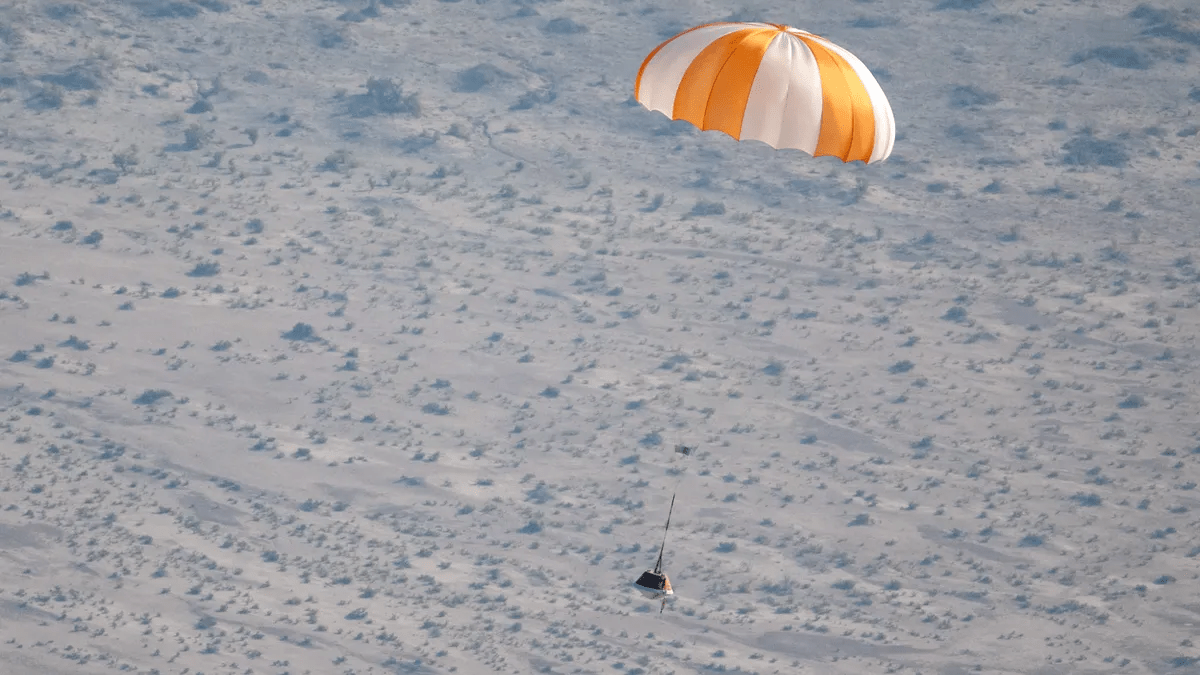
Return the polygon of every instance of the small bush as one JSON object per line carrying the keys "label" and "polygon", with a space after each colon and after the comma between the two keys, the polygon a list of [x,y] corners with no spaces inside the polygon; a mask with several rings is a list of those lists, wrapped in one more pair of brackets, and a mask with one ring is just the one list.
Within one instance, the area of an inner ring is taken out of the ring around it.
{"label": "small bush", "polygon": [[288,340],[310,342],[316,341],[319,339],[316,334],[314,328],[309,324],[298,322],[290,330],[283,333],[282,337]]}
{"label": "small bush", "polygon": [[542,26],[542,30],[548,34],[563,35],[570,35],[584,33],[588,31],[587,27],[569,18],[564,17],[552,19]]}
{"label": "small bush", "polygon": [[170,391],[162,389],[146,389],[132,402],[137,405],[152,405],[164,398],[169,398],[173,396]]}
{"label": "small bush", "polygon": [[967,312],[966,309],[960,306],[954,306],[947,310],[941,318],[944,320],[955,322],[961,322],[965,320],[967,316]]}
{"label": "small bush", "polygon": [[998,102],[1000,97],[996,94],[979,89],[971,85],[960,85],[954,87],[950,93],[950,106],[954,108],[973,108],[992,104]]}
{"label": "small bush", "polygon": [[86,351],[90,349],[90,345],[87,341],[79,339],[76,335],[71,335],[68,339],[58,344],[61,347],[67,347],[72,348],[78,351]]}
{"label": "small bush", "polygon": [[1131,394],[1118,403],[1118,407],[1122,409],[1134,409],[1142,407],[1145,405],[1145,401],[1142,396],[1135,394]]}
{"label": "small bush", "polygon": [[1114,45],[1104,45],[1085,52],[1076,53],[1068,65],[1075,65],[1093,59],[1114,67],[1125,69],[1147,70],[1153,65],[1154,61],[1150,56],[1133,47]]}
{"label": "small bush", "polygon": [[357,165],[350,152],[343,149],[327,155],[322,164],[318,166],[318,170],[339,172],[353,168]]}
{"label": "small bush", "polygon": [[1091,130],[1085,130],[1062,146],[1064,153],[1062,163],[1069,166],[1104,166],[1118,168],[1126,166],[1129,160],[1129,154],[1122,144],[1116,141],[1100,139],[1093,136]]}
{"label": "small bush", "polygon": [[710,216],[717,216],[724,215],[726,211],[725,205],[720,202],[715,202],[699,200],[692,208],[688,215],[697,217]]}
{"label": "small bush", "polygon": [[197,263],[186,275],[190,277],[209,277],[217,275],[220,271],[220,267],[219,263],[213,261]]}
{"label": "small bush", "polygon": [[196,100],[185,112],[189,114],[201,114],[213,111],[213,107],[211,103],[205,99],[201,98]]}
{"label": "small bush", "polygon": [[184,139],[183,148],[189,150],[196,150],[201,148],[209,142],[213,135],[212,131],[203,128],[197,124],[193,124],[184,130]]}
{"label": "small bush", "polygon": [[370,78],[365,85],[366,93],[353,97],[350,102],[350,113],[358,117],[369,117],[377,114],[392,115],[403,114],[418,118],[421,114],[421,106],[417,94],[405,94],[402,85],[388,78]]}
{"label": "small bush", "polygon": [[473,93],[481,90],[499,80],[511,79],[512,75],[491,64],[481,64],[465,69],[457,73],[453,90],[462,93]]}
{"label": "small bush", "polygon": [[431,402],[422,406],[422,412],[429,414],[441,416],[448,415],[450,411],[449,407],[439,403]]}
{"label": "small bush", "polygon": [[988,0],[942,0],[934,7],[935,11],[957,10],[968,11],[977,9],[983,6]]}
{"label": "small bush", "polygon": [[55,110],[61,108],[64,102],[65,91],[60,87],[55,85],[48,84],[43,86],[25,101],[27,109],[39,111]]}

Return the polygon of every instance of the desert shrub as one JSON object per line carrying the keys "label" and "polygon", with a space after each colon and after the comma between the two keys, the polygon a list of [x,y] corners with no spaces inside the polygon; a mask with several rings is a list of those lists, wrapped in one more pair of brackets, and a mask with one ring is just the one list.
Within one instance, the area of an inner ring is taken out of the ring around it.
{"label": "desert shrub", "polygon": [[717,202],[698,200],[689,213],[690,216],[717,216],[724,215],[726,211],[725,205],[721,202]]}
{"label": "desert shrub", "polygon": [[648,447],[656,447],[662,444],[662,438],[660,434],[656,432],[652,432],[646,435],[638,442],[642,445]]}
{"label": "desert shrub", "polygon": [[186,275],[190,277],[209,277],[217,275],[220,271],[220,264],[214,261],[197,263]]}
{"label": "desert shrub", "polygon": [[484,63],[462,70],[457,73],[453,90],[462,93],[471,93],[479,91],[499,80],[512,78],[510,74],[493,65]]}
{"label": "desert shrub", "polygon": [[48,84],[57,86],[69,91],[96,90],[100,88],[100,76],[94,67],[83,65],[75,65],[60,73],[54,73],[41,75],[37,79]]}
{"label": "desert shrub", "polygon": [[968,11],[977,9],[984,6],[989,0],[941,0],[934,7],[935,11],[956,10]]}
{"label": "desert shrub", "polygon": [[579,23],[568,17],[550,19],[541,29],[548,34],[565,35],[570,35],[588,32],[588,28],[584,25]]}
{"label": "desert shrub", "polygon": [[998,101],[1000,97],[993,93],[985,91],[971,85],[960,85],[954,87],[950,93],[950,106],[956,108],[970,108],[993,104]]}
{"label": "desert shrub", "polygon": [[32,95],[26,100],[25,104],[28,109],[38,111],[42,111],[53,110],[61,108],[64,102],[64,90],[56,85],[48,84],[41,87]]}
{"label": "desert shrub", "polygon": [[538,105],[551,103],[557,98],[557,94],[555,90],[551,88],[541,88],[527,91],[518,98],[519,99],[508,108],[511,111],[529,110]]}
{"label": "desert shrub", "polygon": [[164,389],[146,389],[137,397],[132,402],[137,405],[152,405],[162,399],[171,397],[173,393]]}
{"label": "desert shrub", "polygon": [[70,335],[69,338],[59,343],[59,346],[65,348],[71,348],[80,351],[86,351],[90,349],[90,343],[85,340],[80,339],[74,335]]}
{"label": "desert shrub", "polygon": [[349,106],[351,114],[358,117],[367,117],[379,114],[388,115],[396,115],[403,114],[418,118],[421,114],[421,107],[417,93],[405,94],[402,85],[389,78],[369,78],[365,86],[367,92],[351,97]]}
{"label": "desert shrub", "polygon": [[322,27],[317,30],[316,41],[318,46],[324,49],[333,49],[346,46],[348,42],[346,35],[340,30],[332,27]]}
{"label": "desert shrub", "polygon": [[1105,166],[1117,168],[1123,167],[1128,163],[1129,157],[1128,152],[1120,142],[1113,140],[1106,140],[1095,137],[1090,130],[1085,129],[1061,147],[1064,152],[1062,163],[1071,166]]}
{"label": "desert shrub", "polygon": [[201,114],[213,111],[213,105],[204,98],[199,98],[185,112],[189,114]]}
{"label": "desert shrub", "polygon": [[1143,396],[1136,394],[1132,394],[1118,402],[1118,407],[1124,409],[1133,409],[1140,408],[1146,404]]}
{"label": "desert shrub", "polygon": [[138,149],[136,145],[132,145],[126,149],[113,154],[112,162],[122,173],[127,172],[138,164],[137,153]]}
{"label": "desert shrub", "polygon": [[319,339],[313,327],[306,323],[298,322],[288,331],[282,333],[282,337],[289,340],[311,342]]}
{"label": "desert shrub", "polygon": [[356,163],[351,154],[345,150],[339,150],[326,156],[322,164],[317,167],[322,171],[329,171],[340,172],[355,167]]}
{"label": "desert shrub", "polygon": [[1145,70],[1150,68],[1154,62],[1152,58],[1143,52],[1133,47],[1117,45],[1105,45],[1083,52],[1075,53],[1068,65],[1075,65],[1093,59],[1114,67],[1129,69]]}
{"label": "desert shrub", "polygon": [[184,130],[184,141],[181,147],[187,150],[196,150],[201,148],[211,140],[213,133],[211,130],[207,130],[197,124],[193,124]]}
{"label": "desert shrub", "polygon": [[201,11],[201,5],[196,2],[188,2],[172,0],[135,0],[131,3],[144,18],[159,19],[184,19],[193,18],[199,15]]}
{"label": "desert shrub", "polygon": [[82,14],[82,10],[77,4],[71,3],[56,3],[49,6],[45,9],[45,13],[49,18],[60,21],[66,21],[77,17]]}
{"label": "desert shrub", "polygon": [[960,306],[955,306],[948,309],[941,318],[944,320],[956,322],[963,322],[967,317],[967,312],[965,308]]}

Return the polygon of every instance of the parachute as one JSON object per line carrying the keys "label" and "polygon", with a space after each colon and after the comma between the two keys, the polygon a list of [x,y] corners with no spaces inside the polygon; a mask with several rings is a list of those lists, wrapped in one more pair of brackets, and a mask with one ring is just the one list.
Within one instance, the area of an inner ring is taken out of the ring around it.
{"label": "parachute", "polygon": [[861,161],[869,164],[883,161],[890,155],[896,138],[893,111],[880,85],[865,65],[850,52],[820,36],[786,25],[751,22],[717,22],[694,27],[661,43],[643,61],[635,83],[635,98],[649,110],[660,112],[675,120],[685,120],[703,130],[719,130],[738,140],[758,140],[776,149],[791,148],[816,156],[836,156],[844,162]]}

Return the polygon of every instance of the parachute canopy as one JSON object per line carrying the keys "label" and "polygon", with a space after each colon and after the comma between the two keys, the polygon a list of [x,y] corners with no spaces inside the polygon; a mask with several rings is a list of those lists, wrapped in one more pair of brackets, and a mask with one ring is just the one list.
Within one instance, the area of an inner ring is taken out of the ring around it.
{"label": "parachute canopy", "polygon": [[685,120],[703,130],[719,130],[739,140],[755,139],[778,149],[796,148],[814,156],[835,156],[845,161],[881,162],[891,154],[895,138],[895,120],[886,95],[866,66],[853,54],[822,37],[789,26],[765,23],[720,22],[702,25],[680,33],[655,48],[642,63],[635,85],[635,98],[648,109],[658,111],[675,120]]}

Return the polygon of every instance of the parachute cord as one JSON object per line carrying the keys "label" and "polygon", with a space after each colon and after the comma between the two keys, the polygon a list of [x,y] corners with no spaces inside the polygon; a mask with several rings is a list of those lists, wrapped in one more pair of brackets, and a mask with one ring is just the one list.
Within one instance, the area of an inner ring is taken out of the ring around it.
{"label": "parachute cord", "polygon": [[669,528],[671,516],[676,495],[673,492],[673,494],[665,527],[663,541],[655,568],[655,573],[661,573],[663,557],[665,550],[665,545]]}
{"label": "parachute cord", "polygon": [[666,541],[669,530],[670,521],[676,496],[681,485],[686,476],[686,470],[681,468],[679,478],[674,486],[666,524],[664,531],[663,541],[657,561],[654,570],[657,573],[661,573]]}

